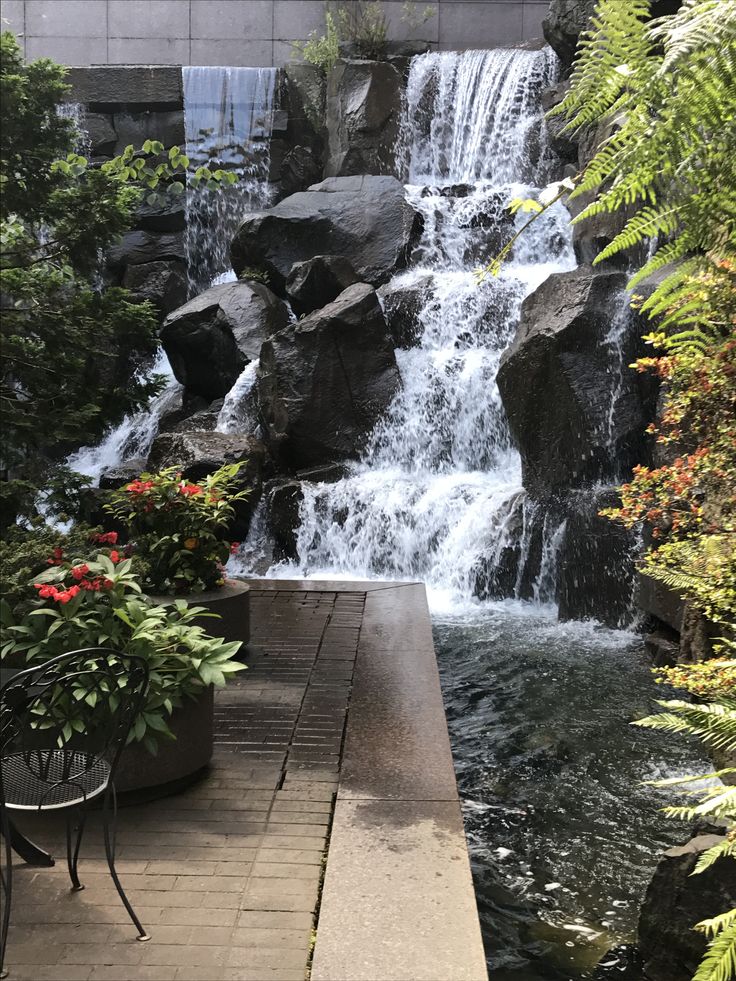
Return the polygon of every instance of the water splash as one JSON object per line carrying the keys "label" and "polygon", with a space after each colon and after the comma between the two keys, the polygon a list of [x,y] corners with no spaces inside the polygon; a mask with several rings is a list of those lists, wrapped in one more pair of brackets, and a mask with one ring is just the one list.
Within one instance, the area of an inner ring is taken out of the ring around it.
{"label": "water splash", "polygon": [[268,179],[276,77],[276,69],[197,66],[183,66],[183,76],[186,152],[193,170],[201,166],[232,171],[239,177],[234,186],[210,191],[203,187],[187,189],[187,224],[185,238],[189,291],[190,297],[216,283],[235,278],[230,265],[229,247],[236,230],[245,213],[267,207],[271,198]]}
{"label": "water splash", "polygon": [[[390,282],[388,291],[421,290],[419,346],[395,352],[404,384],[382,422],[376,428],[361,462],[337,483],[305,483],[297,545],[299,566],[272,568],[271,575],[319,575],[424,579],[435,606],[466,605],[473,593],[478,562],[502,551],[515,523],[519,503],[524,497],[519,456],[512,444],[496,381],[501,356],[516,331],[522,300],[551,273],[575,267],[565,209],[556,205],[535,224],[498,277],[490,277],[479,285],[473,269],[492,253],[524,218],[511,218],[505,206],[512,197],[534,194],[534,185],[516,183],[520,176],[540,184],[548,179],[548,151],[534,154],[529,147],[529,135],[544,136],[539,94],[554,76],[554,57],[549,51],[508,51],[427,54],[413,60],[409,78],[405,135],[409,199],[424,217],[424,232],[409,269]],[[550,541],[539,599],[547,599],[561,529],[549,526]]]}
{"label": "water splash", "polygon": [[254,399],[249,397],[255,394],[254,390],[257,378],[258,359],[247,364],[225,398],[217,419],[215,430],[221,433],[253,432],[258,423]]}
{"label": "water splash", "polygon": [[546,181],[553,158],[548,148],[540,98],[541,92],[556,81],[558,62],[550,47],[539,51],[507,49],[428,53],[413,59],[406,94],[407,110],[400,139],[410,184],[428,183],[441,176],[453,182],[474,182],[492,177],[497,184],[513,181]]}
{"label": "water splash", "polygon": [[74,471],[89,476],[96,486],[103,472],[121,465],[129,460],[146,457],[158,433],[161,417],[176,406],[181,397],[182,387],[176,380],[165,353],[161,349],[154,362],[145,374],[148,379],[158,374],[166,379],[164,388],[147,408],[126,416],[120,424],[112,428],[98,444],[81,448],[67,458],[66,465]]}

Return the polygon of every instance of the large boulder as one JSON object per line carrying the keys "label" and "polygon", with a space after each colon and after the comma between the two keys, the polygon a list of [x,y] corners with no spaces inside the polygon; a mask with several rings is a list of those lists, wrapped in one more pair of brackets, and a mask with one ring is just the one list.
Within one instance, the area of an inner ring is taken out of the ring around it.
{"label": "large boulder", "polygon": [[421,218],[406,200],[403,186],[393,177],[381,176],[333,177],[284,199],[271,209],[247,215],[235,236],[231,249],[232,266],[238,274],[248,266],[268,272],[270,285],[282,295],[287,278],[294,264],[325,254],[345,256],[351,263],[362,281],[377,286],[387,281],[397,270],[406,266],[410,252],[421,231]]}
{"label": "large boulder", "polygon": [[320,255],[293,266],[286,282],[286,292],[294,312],[298,315],[307,314],[333,301],[346,289],[360,280],[350,261],[341,256],[324,256]]}
{"label": "large boulder", "polygon": [[571,495],[568,499],[565,531],[559,554],[557,592],[560,620],[596,619],[612,627],[629,626],[634,616],[634,588],[636,561],[638,555],[637,538],[631,531],[599,514],[601,509],[618,505],[618,495],[611,491],[586,492]]}
{"label": "large boulder", "polygon": [[567,74],[573,62],[580,34],[589,27],[590,18],[595,9],[597,0],[551,0],[548,12],[542,23],[543,36],[560,58],[563,72]]}
{"label": "large boulder", "polygon": [[268,523],[274,543],[276,559],[294,561],[298,560],[297,542],[300,519],[300,509],[303,497],[302,481],[277,479],[264,486],[264,494],[268,515]]}
{"label": "large boulder", "polygon": [[375,292],[368,284],[356,284],[345,291],[331,304],[274,335],[264,342],[259,365],[259,395],[262,415],[271,449],[287,466],[297,469],[358,456],[367,436],[384,413],[400,385],[400,378],[389,333]]}
{"label": "large boulder", "polygon": [[612,483],[646,458],[645,429],[653,413],[652,396],[628,365],[639,356],[641,340],[636,318],[631,314],[625,289],[626,276],[621,273],[598,273],[583,267],[567,273],[553,274],[524,301],[515,339],[502,358],[497,380],[513,437],[521,453],[524,485],[534,499],[546,498],[553,494],[601,481]]}
{"label": "large boulder", "polygon": [[718,861],[702,874],[691,875],[702,853],[722,840],[721,836],[713,834],[699,834],[683,846],[672,848],[665,852],[658,865],[648,888],[641,910],[638,928],[638,944],[648,981],[691,981],[706,947],[706,940],[703,934],[692,929],[695,923],[732,909],[736,904],[736,863],[726,858]]}
{"label": "large boulder", "polygon": [[123,278],[122,285],[130,290],[137,301],[151,301],[157,309],[160,316],[164,317],[186,302],[187,292],[187,278],[184,264],[175,260],[168,260],[132,265],[127,268]]}
{"label": "large boulder", "polygon": [[396,168],[395,153],[401,116],[403,80],[401,72],[387,61],[340,61],[330,73],[327,85],[328,158],[325,168],[325,176],[341,176],[359,174],[392,174]]}
{"label": "large boulder", "polygon": [[224,396],[231,388],[247,363],[258,358],[262,342],[268,336],[284,327],[289,321],[288,308],[264,284],[237,280],[212,287],[171,313],[163,323],[161,341],[177,378],[189,391],[210,401]]}
{"label": "large boulder", "polygon": [[417,345],[421,338],[424,329],[420,316],[430,297],[434,278],[430,273],[406,281],[402,276],[398,282],[381,287],[379,291],[385,318],[395,346],[401,349],[408,349]]}
{"label": "large boulder", "polygon": [[109,249],[106,258],[110,267],[114,269],[137,264],[168,260],[186,261],[183,236],[183,232],[158,233],[142,230],[134,230],[126,233],[118,243]]}

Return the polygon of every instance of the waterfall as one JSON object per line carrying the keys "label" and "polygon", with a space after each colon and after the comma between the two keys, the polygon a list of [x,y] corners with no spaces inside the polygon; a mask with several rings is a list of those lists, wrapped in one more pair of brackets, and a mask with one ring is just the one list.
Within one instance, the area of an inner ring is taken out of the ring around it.
{"label": "waterfall", "polygon": [[183,387],[175,380],[168,359],[160,349],[153,364],[146,373],[147,378],[157,375],[165,377],[163,390],[155,397],[147,408],[126,416],[120,424],[110,429],[99,444],[82,447],[67,458],[66,465],[72,470],[90,477],[96,485],[102,473],[129,461],[146,457],[159,430],[160,420],[164,413],[175,408]]}
{"label": "waterfall", "polygon": [[225,398],[217,419],[216,431],[221,433],[246,432],[253,432],[258,423],[255,401],[255,388],[259,361],[257,359],[247,364]]}
{"label": "waterfall", "polygon": [[190,297],[215,283],[233,278],[229,257],[229,246],[238,225],[246,213],[266,207],[270,197],[268,182],[276,74],[276,69],[196,66],[183,66],[183,81],[186,151],[192,171],[201,166],[235,172],[239,180],[234,186],[212,191],[203,186],[189,187],[187,191],[187,219],[185,243]]}
{"label": "waterfall", "polygon": [[[424,216],[424,232],[409,269],[394,278],[388,289],[421,288],[423,299],[419,319],[423,330],[419,347],[395,352],[404,384],[383,421],[376,427],[362,460],[338,483],[305,483],[298,542],[299,569],[282,570],[289,574],[425,579],[436,608],[471,598],[477,564],[500,552],[524,498],[519,457],[513,446],[496,382],[500,358],[516,330],[522,300],[553,272],[575,268],[566,211],[558,205],[548,211],[521,240],[501,274],[478,283],[475,271],[525,219],[511,217],[505,206],[513,197],[530,195],[549,178],[552,162],[546,144],[540,94],[555,79],[555,56],[547,49],[430,53],[413,59],[408,82],[406,119],[402,137],[409,200]],[[545,553],[545,575],[536,592],[547,600],[555,556]],[[562,532],[557,526],[549,529],[552,551]]]}

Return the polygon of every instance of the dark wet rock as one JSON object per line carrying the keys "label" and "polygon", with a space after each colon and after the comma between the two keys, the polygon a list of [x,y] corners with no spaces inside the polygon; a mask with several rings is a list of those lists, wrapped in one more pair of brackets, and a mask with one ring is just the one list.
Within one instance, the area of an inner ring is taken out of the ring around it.
{"label": "dark wet rock", "polygon": [[183,232],[163,233],[157,233],[141,230],[135,230],[125,234],[120,242],[110,248],[107,254],[107,260],[110,267],[115,268],[144,263],[166,260],[177,260],[183,263],[185,259]]}
{"label": "dark wet rock", "polygon": [[269,210],[248,215],[237,232],[231,248],[233,267],[238,274],[246,267],[258,268],[269,273],[271,287],[283,294],[286,280],[294,264],[325,254],[345,256],[352,264],[362,281],[377,286],[385,282],[398,270],[406,266],[411,249],[421,231],[421,218],[406,201],[403,186],[393,177],[361,176],[330,178],[285,199]]}
{"label": "dark wet rock", "polygon": [[320,255],[293,266],[287,279],[285,289],[293,310],[298,315],[308,314],[332,302],[348,287],[361,281],[349,260],[341,256]]}
{"label": "dark wet rock", "polygon": [[184,230],[186,226],[186,217],[185,204],[181,196],[160,205],[150,205],[145,202],[138,206],[135,222],[138,228],[147,231],[163,233],[170,233]]}
{"label": "dark wet rock", "polygon": [[145,105],[169,103],[180,106],[183,100],[181,66],[133,66],[103,65],[88,67],[72,67],[67,70],[65,82],[72,86],[72,100],[88,105],[131,104]]}
{"label": "dark wet rock", "polygon": [[301,482],[297,480],[277,480],[269,483],[264,489],[269,528],[273,537],[275,549],[275,557],[280,560],[294,560],[298,559],[297,540],[300,523],[300,508],[303,498],[303,492]]}
{"label": "dark wet rock", "polygon": [[89,143],[91,156],[113,156],[117,135],[113,126],[111,114],[87,113],[84,119],[84,127]]}
{"label": "dark wet rock", "polygon": [[396,168],[395,153],[401,114],[403,79],[401,72],[393,65],[385,61],[340,61],[329,74],[327,88],[328,158],[325,167],[325,176],[343,176],[361,174],[393,174]]}
{"label": "dark wet rock", "polygon": [[679,634],[664,626],[659,627],[643,635],[645,647],[654,665],[659,667],[675,665],[678,661],[680,648]]}
{"label": "dark wet rock", "polygon": [[99,487],[102,490],[112,490],[120,488],[136,479],[142,473],[147,470],[147,460],[141,456],[127,461],[117,466],[104,471],[100,476]]}
{"label": "dark wet rock", "polygon": [[[628,309],[624,288],[627,277],[619,273],[597,273],[583,267],[567,273],[553,274],[523,302],[520,324],[513,342],[501,360],[498,383],[514,440],[521,453],[524,485],[533,498],[541,499],[562,491],[601,481],[610,483],[647,458],[644,431],[654,412],[653,399],[636,374],[627,367],[639,355],[641,342],[637,321]],[[620,350],[606,339],[624,317]],[[615,412],[610,413],[615,396]]]}
{"label": "dark wet rock", "polygon": [[592,491],[573,495],[566,502],[567,515],[564,537],[559,551],[557,593],[560,620],[596,619],[612,627],[622,627],[630,624],[634,615],[633,586],[638,551],[636,535],[628,529],[598,514],[600,510],[618,505],[619,499],[615,491]]}
{"label": "dark wet rock", "polygon": [[714,642],[728,631],[723,625],[718,626],[711,622],[699,611],[687,603],[684,608],[680,642],[679,662],[690,663],[699,662],[714,657]]}
{"label": "dark wet rock", "polygon": [[701,833],[682,846],[669,849],[662,856],[647,890],[641,911],[638,927],[638,945],[644,964],[644,972],[648,981],[691,981],[706,947],[706,938],[692,928],[695,923],[733,908],[736,904],[736,863],[727,859],[720,860],[703,873],[692,875],[695,865],[704,851],[722,841],[722,835]]}
{"label": "dark wet rock", "polygon": [[259,356],[261,344],[266,337],[285,326],[290,317],[286,306],[263,284],[238,280],[212,287],[166,317],[161,333],[161,340],[176,377],[189,391],[210,400],[225,396],[247,363]]}
{"label": "dark wet rock", "polygon": [[116,113],[114,117],[114,126],[117,137],[117,141],[114,152],[118,154],[122,153],[128,145],[132,145],[138,150],[146,140],[157,140],[167,147],[184,144],[185,137],[183,109],[172,111],[149,111],[130,113]]}
{"label": "dark wet rock", "polygon": [[281,84],[281,105],[287,110],[287,141],[292,147],[301,146],[308,148],[318,162],[326,139],[325,124],[326,82],[324,73],[315,66],[304,63],[290,63],[280,72]]}
{"label": "dark wet rock", "polygon": [[404,284],[400,283],[395,286],[384,286],[379,291],[386,321],[396,348],[408,349],[418,344],[424,331],[419,316],[428,301],[433,279],[430,274]]}
{"label": "dark wet rock", "polygon": [[278,170],[278,178],[283,196],[288,196],[303,190],[319,181],[322,173],[321,163],[315,157],[313,151],[305,147],[298,145],[285,152]]}
{"label": "dark wet rock", "polygon": [[375,291],[366,284],[356,284],[345,291],[331,304],[270,337],[263,344],[258,372],[259,399],[268,441],[276,457],[295,470],[358,456],[368,434],[383,415],[401,382],[391,341]]}
{"label": "dark wet rock", "polygon": [[560,58],[563,72],[567,73],[572,64],[580,35],[589,25],[589,20],[595,9],[597,0],[551,0],[549,10],[542,23],[543,36]]}
{"label": "dark wet rock", "polygon": [[153,303],[162,318],[186,302],[187,290],[187,278],[184,264],[175,260],[169,260],[132,265],[127,268],[123,278],[122,285],[130,290],[136,300],[141,301],[147,300]]}
{"label": "dark wet rock", "polygon": [[346,477],[349,469],[347,465],[340,463],[330,463],[321,466],[299,470],[296,474],[300,481],[318,483],[334,483]]}
{"label": "dark wet rock", "polygon": [[[548,141],[551,148],[564,163],[575,163],[578,159],[578,138],[568,133],[562,132],[567,123],[564,116],[553,116],[546,119],[546,125]],[[570,87],[569,81],[560,81],[554,86],[544,91],[541,97],[542,108],[547,112],[559,104],[566,96]]]}
{"label": "dark wet rock", "polygon": [[677,632],[681,631],[684,608],[684,602],[676,592],[660,582],[642,574],[638,574],[636,585],[636,601],[638,606],[646,612],[651,614]]}
{"label": "dark wet rock", "polygon": [[216,430],[219,414],[225,399],[216,399],[208,407],[185,417],[175,423],[168,428],[167,432],[189,432],[193,431],[204,432],[210,432]]}

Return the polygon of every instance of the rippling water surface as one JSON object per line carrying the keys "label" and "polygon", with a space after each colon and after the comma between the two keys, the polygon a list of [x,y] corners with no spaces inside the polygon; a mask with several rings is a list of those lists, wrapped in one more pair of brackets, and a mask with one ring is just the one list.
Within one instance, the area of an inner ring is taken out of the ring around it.
{"label": "rippling water surface", "polygon": [[653,699],[666,694],[653,680],[638,637],[589,625],[556,623],[553,610],[502,604],[458,617],[435,618],[435,638],[486,950],[492,981],[555,981],[591,978],[593,966],[612,945],[634,939],[639,905],[661,850],[682,841],[686,828],[665,818],[658,810],[673,793],[641,785],[642,780],[695,772],[705,766],[694,744],[630,726],[630,721],[651,712]]}

